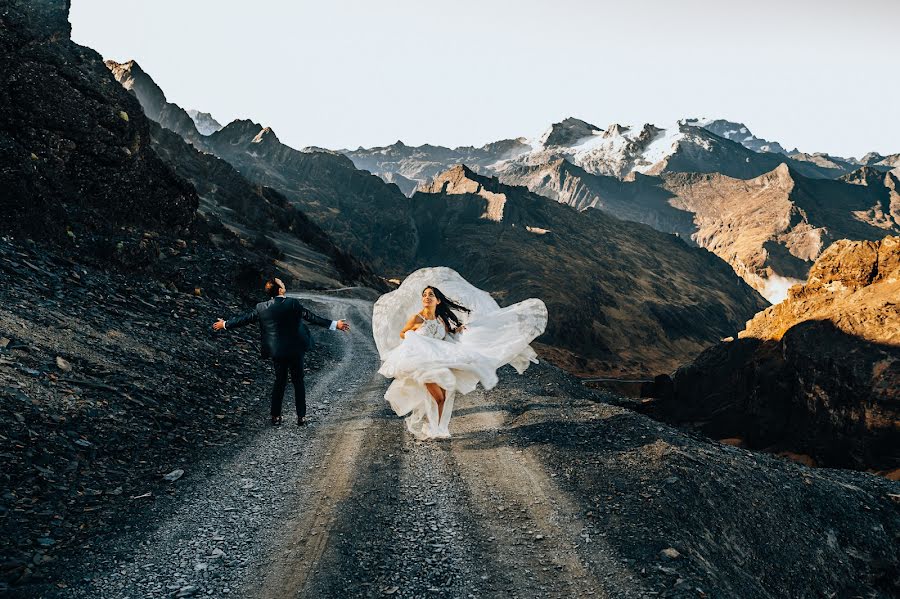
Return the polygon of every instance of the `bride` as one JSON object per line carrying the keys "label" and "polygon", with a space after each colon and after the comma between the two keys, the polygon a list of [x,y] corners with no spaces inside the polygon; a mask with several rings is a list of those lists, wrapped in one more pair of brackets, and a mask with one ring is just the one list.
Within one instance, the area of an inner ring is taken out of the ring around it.
{"label": "bride", "polygon": [[543,301],[532,298],[501,309],[488,293],[473,286],[449,267],[421,268],[408,276],[398,289],[384,295],[375,303],[373,314],[373,332],[382,363],[379,373],[393,380],[384,397],[397,414],[405,417],[408,430],[419,439],[450,438],[449,424],[456,395],[470,393],[480,382],[485,389],[491,389],[498,381],[496,369],[510,363],[521,375],[531,362],[537,362],[536,353],[528,344],[545,330],[548,313]]}

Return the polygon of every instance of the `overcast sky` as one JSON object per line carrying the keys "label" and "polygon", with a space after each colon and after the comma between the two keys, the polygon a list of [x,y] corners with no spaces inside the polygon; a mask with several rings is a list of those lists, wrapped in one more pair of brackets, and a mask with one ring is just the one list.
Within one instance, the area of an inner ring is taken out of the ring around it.
{"label": "overcast sky", "polygon": [[503,138],[536,135],[553,122],[572,115],[602,127],[611,123],[664,125],[685,117],[720,117],[744,122],[758,136],[781,142],[784,147],[858,157],[868,151],[900,153],[900,78],[897,73],[900,50],[900,0],[755,0],[744,2],[713,0],[456,0],[444,3],[433,0],[255,0],[72,0],[73,39],[116,61],[137,60],[162,88],[171,102],[209,112],[224,124],[236,118],[248,118],[272,127],[282,141],[296,147],[311,145],[333,148],[385,145],[400,139],[408,144],[477,145]]}

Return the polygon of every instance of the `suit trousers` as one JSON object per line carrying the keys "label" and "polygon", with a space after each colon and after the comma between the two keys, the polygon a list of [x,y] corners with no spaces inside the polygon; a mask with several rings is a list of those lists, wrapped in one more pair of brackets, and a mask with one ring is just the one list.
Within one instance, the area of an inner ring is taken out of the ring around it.
{"label": "suit trousers", "polygon": [[287,379],[289,373],[294,390],[297,417],[300,418],[306,416],[306,400],[303,363],[303,355],[301,354],[295,357],[287,358],[274,358],[275,380],[271,398],[271,414],[273,418],[281,415],[282,409],[283,397],[286,387]]}

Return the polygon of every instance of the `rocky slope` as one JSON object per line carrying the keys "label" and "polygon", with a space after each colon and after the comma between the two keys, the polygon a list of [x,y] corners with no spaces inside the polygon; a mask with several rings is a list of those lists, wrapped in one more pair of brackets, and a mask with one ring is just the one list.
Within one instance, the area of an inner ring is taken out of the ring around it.
{"label": "rocky slope", "polygon": [[135,93],[150,118],[176,133],[199,149],[223,159],[251,183],[273,189],[306,214],[347,254],[357,256],[374,266],[379,272],[393,276],[402,275],[409,263],[415,243],[414,231],[407,213],[407,199],[397,186],[388,184],[377,177],[355,168],[350,160],[338,153],[316,149],[301,152],[281,143],[272,129],[247,120],[234,121],[208,136],[201,135],[186,111],[166,101],[164,93],[134,61],[119,64],[109,61],[107,65],[121,84]]}
{"label": "rocky slope", "polygon": [[709,249],[731,264],[737,273],[773,302],[783,298],[789,286],[804,280],[811,264],[832,241],[842,238],[876,240],[890,234],[900,233],[900,196],[898,192],[898,178],[889,173],[863,172],[840,181],[805,178],[783,164],[770,172],[750,180],[735,179],[721,175],[666,175],[663,187],[675,196],[668,202],[675,208],[693,213],[696,231],[691,235],[695,242]]}
{"label": "rocky slope", "polygon": [[701,354],[693,363],[676,371],[674,397],[653,406],[652,411],[674,421],[699,423],[703,431],[717,438],[737,437],[752,446],[804,453],[821,465],[896,471],[900,464],[900,237],[887,237],[878,242],[841,240],[831,245],[814,264],[805,285],[792,288],[787,300],[756,315],[736,340],[720,344]]}
{"label": "rocky slope", "polygon": [[169,170],[151,149],[149,127],[138,102],[111,79],[98,53],[69,41],[68,2],[6,2],[0,17],[0,34],[2,81],[0,88],[0,181],[0,232],[18,231],[63,242],[106,228],[109,222],[139,226],[187,227],[191,222],[199,200],[192,186]]}
{"label": "rocky slope", "polygon": [[634,175],[625,180],[592,174],[563,160],[547,164],[506,168],[502,181],[528,186],[531,190],[579,209],[597,208],[622,219],[645,223],[659,230],[674,233],[686,240],[708,249],[730,264],[742,278],[772,302],[783,300],[789,287],[804,280],[813,260],[836,238],[876,240],[888,234],[900,232],[900,180],[896,175],[864,167],[835,181],[806,178],[783,164],[762,176],[746,180],[715,174],[665,174],[660,177]]}
{"label": "rocky slope", "polygon": [[392,276],[405,274],[415,247],[415,232],[407,211],[408,200],[398,188],[367,172],[358,170],[348,158],[334,153],[321,151],[301,152],[281,143],[273,131],[250,121],[234,121],[206,139],[205,147],[234,166],[251,181],[276,189],[302,210],[346,251],[371,263],[378,272]]}
{"label": "rocky slope", "polygon": [[540,339],[556,362],[575,372],[635,373],[672,368],[710,343],[737,330],[744,321],[766,305],[762,298],[739,280],[730,268],[705,250],[689,247],[677,238],[636,223],[622,222],[596,210],[580,213],[521,188],[505,185],[460,166],[437,177],[432,185],[414,195],[411,202],[419,240],[415,257],[419,265],[443,264],[456,269],[474,283],[494,293],[503,304],[538,296],[547,303],[551,317],[546,335]]}
{"label": "rocky slope", "polygon": [[165,95],[148,74],[133,60],[123,64],[107,60],[106,65],[123,87],[135,95],[152,121],[151,134],[154,149],[174,171],[188,179],[194,186],[200,197],[202,213],[211,216],[253,244],[272,247],[278,255],[277,265],[290,274],[292,279],[304,281],[306,285],[324,287],[339,287],[349,280],[379,288],[383,284],[367,267],[349,252],[337,246],[332,238],[300,209],[279,192],[263,184],[251,183],[229,163],[212,154],[205,134],[199,132],[188,112],[167,101]]}
{"label": "rocky slope", "polygon": [[198,143],[202,136],[195,125],[192,117],[183,109],[177,105],[168,102],[164,93],[146,73],[135,60],[129,61],[121,64],[109,59],[105,64],[113,74],[118,82],[128,91],[132,92],[138,100],[147,117],[164,127],[179,134],[183,138],[193,143]]}
{"label": "rocky slope", "polygon": [[661,178],[636,174],[625,180],[610,176],[592,174],[562,158],[549,163],[532,165],[511,165],[504,169],[502,181],[507,184],[524,186],[536,193],[568,205],[580,211],[590,208],[596,208],[623,220],[643,223],[663,232],[673,233],[690,243],[696,230],[693,212],[673,206],[674,194],[665,188]]}
{"label": "rocky slope", "polygon": [[291,204],[282,194],[268,187],[250,184],[228,163],[212,155],[198,151],[175,133],[153,123],[151,129],[154,149],[175,172],[192,182],[200,198],[200,213],[218,222],[254,246],[274,250],[276,259],[273,264],[307,287],[330,288],[342,287],[350,282],[380,288],[384,285],[367,265],[337,246],[333,240],[304,213]]}

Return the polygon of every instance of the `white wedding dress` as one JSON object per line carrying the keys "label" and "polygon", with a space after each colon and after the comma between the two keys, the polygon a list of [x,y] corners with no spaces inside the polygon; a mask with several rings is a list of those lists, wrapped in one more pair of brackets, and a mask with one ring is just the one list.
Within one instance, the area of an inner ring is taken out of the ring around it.
{"label": "white wedding dress", "polygon": [[[452,269],[444,267],[421,268],[409,275],[398,289],[384,295],[375,302],[373,314],[373,333],[382,362],[379,373],[393,380],[384,397],[399,416],[406,416],[407,429],[419,439],[448,438],[455,396],[470,393],[480,382],[485,389],[491,389],[498,381],[496,369],[510,363],[521,375],[531,362],[537,363],[536,352],[528,345],[545,330],[548,310],[541,299],[531,298],[502,309],[488,293],[473,286]],[[420,311],[422,290],[431,286],[437,287],[449,298],[471,310],[469,314],[457,312],[466,329],[455,335],[447,334],[441,320],[426,320],[418,330],[408,332],[402,340],[399,334],[409,318]],[[447,392],[440,420],[436,403],[424,386],[429,382],[437,384]]]}

